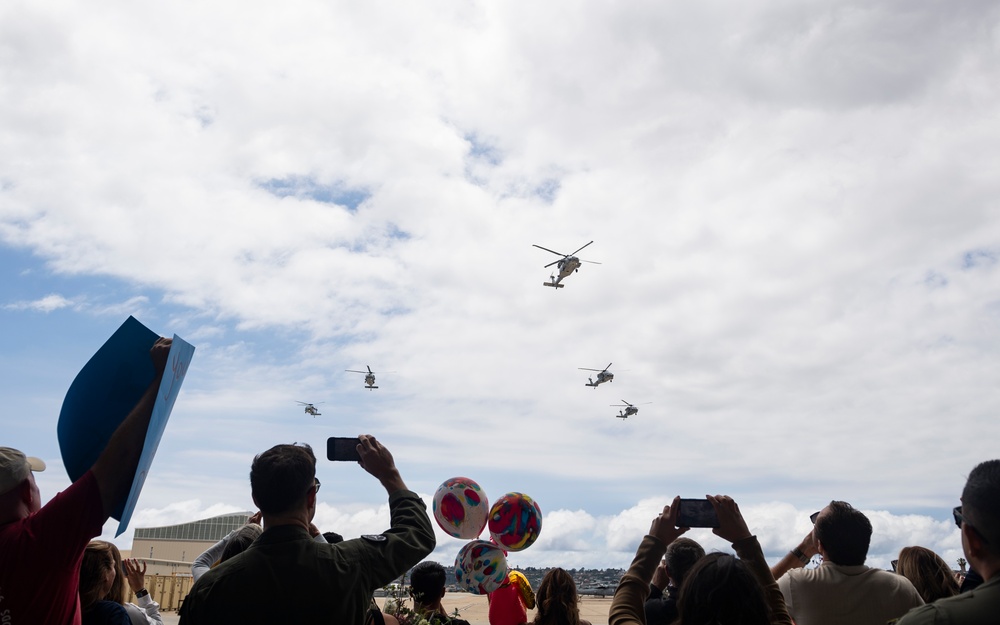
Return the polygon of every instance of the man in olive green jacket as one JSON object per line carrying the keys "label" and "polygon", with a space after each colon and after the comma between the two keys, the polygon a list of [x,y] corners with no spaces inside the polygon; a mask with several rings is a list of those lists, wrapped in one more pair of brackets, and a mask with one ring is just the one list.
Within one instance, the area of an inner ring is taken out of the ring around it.
{"label": "man in olive green jacket", "polygon": [[406,488],[389,451],[373,437],[362,434],[358,448],[361,466],[381,483],[389,495],[391,528],[382,533],[334,544],[322,544],[311,539],[309,527],[315,512],[319,483],[315,478],[315,457],[309,445],[279,445],[255,457],[251,471],[252,496],[263,517],[265,532],[244,552],[203,575],[194,586],[180,609],[181,625],[241,625],[287,623],[362,624],[374,590],[388,584],[426,557],[435,547],[434,533],[422,499]]}
{"label": "man in olive green jacket", "polygon": [[961,498],[962,505],[953,510],[954,519],[961,529],[961,538],[965,556],[974,569],[980,573],[985,581],[982,585],[954,597],[942,599],[911,611],[898,621],[898,625],[926,625],[959,623],[967,625],[994,625],[1000,621],[1000,460],[991,460],[980,464],[970,473]]}

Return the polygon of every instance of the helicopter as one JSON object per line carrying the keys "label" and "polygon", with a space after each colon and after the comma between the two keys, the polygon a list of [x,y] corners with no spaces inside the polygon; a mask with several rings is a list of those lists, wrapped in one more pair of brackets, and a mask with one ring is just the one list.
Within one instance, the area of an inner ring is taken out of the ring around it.
{"label": "helicopter", "polygon": [[563,254],[535,244],[533,246],[563,257],[559,260],[544,266],[547,268],[553,265],[557,265],[558,273],[558,278],[554,275],[550,275],[550,281],[542,284],[554,288],[563,288],[565,285],[559,282],[578,270],[582,262],[594,264],[602,264],[597,262],[582,260],[575,256],[576,253],[593,243],[593,240],[570,254]]}
{"label": "helicopter", "polygon": [[375,385],[375,374],[371,370],[370,366],[366,365],[368,372],[356,370],[345,370],[345,371],[365,374],[365,387],[370,390],[376,389],[380,387]]}
{"label": "helicopter", "polygon": [[589,386],[596,389],[599,385],[605,382],[613,382],[614,374],[608,371],[612,363],[608,363],[610,364],[602,370],[587,368],[578,368],[579,370],[597,371],[597,381],[595,382],[592,378],[588,378],[589,382],[584,386]]}
{"label": "helicopter", "polygon": [[[321,416],[321,414],[318,410],[314,404],[300,401],[295,401],[304,407],[304,412],[313,416]],[[326,402],[317,402],[321,404]]]}
{"label": "helicopter", "polygon": [[[622,399],[623,404],[613,405],[611,406],[616,407],[623,407],[625,411],[620,411],[616,418],[626,419],[630,416],[636,415],[639,409],[634,405]],[[647,405],[652,402],[648,402],[641,405]]]}

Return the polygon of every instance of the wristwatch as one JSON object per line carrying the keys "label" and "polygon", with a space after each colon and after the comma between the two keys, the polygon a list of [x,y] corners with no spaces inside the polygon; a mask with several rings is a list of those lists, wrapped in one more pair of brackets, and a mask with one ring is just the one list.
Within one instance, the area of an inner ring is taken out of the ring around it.
{"label": "wristwatch", "polygon": [[797,547],[789,552],[801,561],[800,562],[804,565],[809,563],[811,559],[810,557],[806,556],[806,554]]}
{"label": "wristwatch", "polygon": [[135,593],[136,597],[137,598],[141,598],[147,596],[148,596],[149,593],[147,589],[143,588],[141,589]]}

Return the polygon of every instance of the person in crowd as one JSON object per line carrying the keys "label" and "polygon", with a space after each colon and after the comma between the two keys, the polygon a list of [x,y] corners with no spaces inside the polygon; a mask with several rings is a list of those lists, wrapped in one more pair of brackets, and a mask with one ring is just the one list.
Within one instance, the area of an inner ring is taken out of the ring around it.
{"label": "person in crowd", "polygon": [[283,623],[363,623],[374,591],[390,583],[429,554],[435,546],[435,535],[422,498],[407,489],[389,451],[371,435],[361,435],[357,447],[361,467],[379,481],[389,496],[391,527],[381,534],[369,535],[332,545],[315,541],[309,534],[320,485],[315,476],[316,458],[310,446],[303,444],[278,445],[254,457],[250,474],[252,499],[262,514],[265,530],[246,551],[203,574],[191,589],[179,612],[181,625],[245,625]]}
{"label": "person in crowd", "polygon": [[[865,566],[872,533],[871,523],[863,513],[844,501],[832,501],[829,505],[813,516],[815,527],[794,550],[783,558],[772,571],[786,600],[789,612],[798,625],[881,625],[899,618],[909,610],[924,603],[917,591],[907,578],[884,570]],[[823,564],[813,569],[803,568],[817,552],[823,556]]]}
{"label": "person in crowd", "polygon": [[705,556],[704,548],[695,541],[685,537],[679,537],[667,546],[665,556],[654,573],[650,586],[650,593],[644,607],[647,625],[671,625],[677,616],[677,595],[687,573],[699,559]]}
{"label": "person in crowd", "polygon": [[425,561],[414,567],[410,573],[410,593],[414,603],[414,611],[420,616],[428,621],[430,625],[469,625],[468,621],[450,617],[442,606],[442,600],[446,592],[445,584],[446,574],[444,567],[437,562]]}
{"label": "person in crowd", "polygon": [[[159,612],[159,604],[153,600],[145,586],[145,579],[146,565],[144,561],[141,566],[136,560],[122,560],[120,552],[113,543],[101,541],[92,541],[104,543],[112,553],[116,575],[110,590],[102,599],[120,604],[125,608],[132,625],[163,625],[163,620]],[[139,605],[125,601],[126,595],[126,579],[128,585],[135,595]]]}
{"label": "person in crowd", "polygon": [[90,540],[99,535],[105,522],[127,497],[143,447],[151,414],[171,344],[169,339],[159,338],[150,350],[155,374],[152,382],[142,397],[116,430],[90,470],[43,506],[41,495],[33,474],[46,468],[44,462],[9,447],[0,447],[0,586],[4,599],[3,608],[11,623],[43,623],[47,625],[75,624],[80,622],[79,579],[83,554]]}
{"label": "person in crowd", "polygon": [[553,568],[546,573],[539,585],[536,595],[537,611],[533,620],[533,625],[591,625],[589,621],[580,619],[577,588],[571,575],[562,568]]}
{"label": "person in crowd", "polygon": [[82,611],[82,625],[133,625],[124,605],[104,598],[110,594],[115,581],[120,575],[116,566],[110,543],[103,541],[94,541],[86,546],[80,566],[79,584],[80,600]]}
{"label": "person in crowd", "polygon": [[896,572],[905,577],[912,583],[925,603],[930,603],[939,599],[954,596],[959,593],[959,585],[954,572],[941,557],[929,549],[918,546],[908,546],[901,549],[896,566]]}
{"label": "person in crowd", "polygon": [[1000,621],[1000,460],[990,460],[977,465],[969,475],[961,497],[961,505],[953,510],[954,519],[960,528],[963,550],[970,566],[980,573],[985,582],[973,589],[950,598],[941,599],[911,611],[899,621],[899,625],[921,625],[955,623],[967,625],[992,625]]}
{"label": "person in crowd", "polygon": [[[767,565],[757,538],[751,534],[735,502],[728,496],[708,496],[719,519],[719,525],[712,532],[731,543],[738,557],[722,553],[715,553],[702,558],[687,572],[677,600],[678,616],[675,622],[681,625],[791,625],[785,602]],[[654,571],[669,545],[690,528],[677,526],[680,498],[676,497],[652,522],[649,533],[643,538],[632,564],[616,590],[609,613],[610,625],[630,625],[645,624],[644,603]]]}
{"label": "person in crowd", "polygon": [[488,607],[488,617],[490,625],[524,625],[527,620],[527,609],[533,609],[536,605],[535,595],[527,578],[519,571],[511,570],[499,588],[487,595]]}
{"label": "person in crowd", "polygon": [[203,574],[218,564],[240,553],[250,546],[262,532],[261,523],[261,513],[258,511],[249,517],[245,525],[232,531],[197,557],[192,564],[192,575],[195,580],[199,579]]}

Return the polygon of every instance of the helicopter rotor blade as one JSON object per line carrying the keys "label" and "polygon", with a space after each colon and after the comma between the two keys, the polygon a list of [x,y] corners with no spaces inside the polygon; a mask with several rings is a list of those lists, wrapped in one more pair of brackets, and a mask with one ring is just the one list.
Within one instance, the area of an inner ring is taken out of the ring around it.
{"label": "helicopter rotor blade", "polygon": [[353,370],[344,370],[347,372],[352,372],[364,374],[366,373],[365,371]]}
{"label": "helicopter rotor blade", "polygon": [[613,363],[609,363],[609,365],[603,369],[603,371],[607,371]]}
{"label": "helicopter rotor blade", "polygon": [[589,368],[577,368],[580,370],[586,370],[590,371],[601,372],[602,370],[595,369]]}
{"label": "helicopter rotor blade", "polygon": [[367,369],[368,369],[368,373],[373,373],[370,367],[371,366],[366,365]]}
{"label": "helicopter rotor blade", "polygon": [[569,253],[569,257],[574,255],[594,242],[593,240],[592,240],[575,251],[570,254]]}
{"label": "helicopter rotor blade", "polygon": [[565,259],[559,259],[561,260],[553,261],[553,262],[546,265],[545,264],[544,268],[552,267],[551,266],[561,262]]}
{"label": "helicopter rotor blade", "polygon": [[581,262],[592,264],[602,264],[601,262],[591,261],[585,260],[581,260]]}
{"label": "helicopter rotor blade", "polygon": [[544,247],[540,246],[536,244],[532,244],[533,246],[544,250],[557,255],[560,256],[569,256]]}

